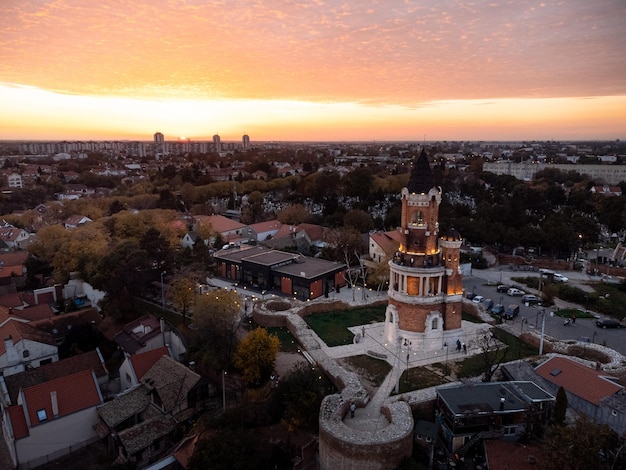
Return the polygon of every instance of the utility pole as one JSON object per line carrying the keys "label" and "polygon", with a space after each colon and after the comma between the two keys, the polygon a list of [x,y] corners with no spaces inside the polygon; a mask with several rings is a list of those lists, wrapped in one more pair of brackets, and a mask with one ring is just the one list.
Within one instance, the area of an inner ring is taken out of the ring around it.
{"label": "utility pole", "polygon": [[545,330],[545,309],[542,316],[542,326],[541,331],[540,344],[539,355],[542,355],[543,353],[544,334]]}

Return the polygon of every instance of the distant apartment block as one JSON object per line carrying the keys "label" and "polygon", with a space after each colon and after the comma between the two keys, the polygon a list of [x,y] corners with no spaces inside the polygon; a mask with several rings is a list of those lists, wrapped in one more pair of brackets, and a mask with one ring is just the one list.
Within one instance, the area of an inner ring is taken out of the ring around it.
{"label": "distant apartment block", "polygon": [[529,181],[534,179],[536,173],[546,169],[556,169],[564,172],[573,171],[590,178],[595,182],[610,185],[616,185],[621,182],[626,180],[626,165],[610,165],[594,164],[590,165],[578,164],[551,164],[531,162],[525,162],[517,163],[509,161],[485,162],[482,170],[499,175],[509,175],[521,180]]}
{"label": "distant apartment block", "polygon": [[23,183],[21,175],[17,173],[12,173],[7,176],[8,187],[11,188],[21,188],[23,187]]}

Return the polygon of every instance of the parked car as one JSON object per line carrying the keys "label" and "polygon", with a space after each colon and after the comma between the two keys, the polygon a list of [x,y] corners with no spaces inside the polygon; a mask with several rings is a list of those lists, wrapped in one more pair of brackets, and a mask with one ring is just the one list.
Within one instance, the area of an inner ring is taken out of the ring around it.
{"label": "parked car", "polygon": [[509,290],[510,286],[506,285],[498,285],[497,290],[497,292],[504,293],[505,293]]}
{"label": "parked car", "polygon": [[466,294],[466,298],[470,300],[474,300],[473,299],[476,295],[476,294],[472,292],[469,292]]}
{"label": "parked car", "polygon": [[507,290],[507,294],[510,296],[521,296],[525,295],[525,292],[519,289],[515,288],[510,288]]}
{"label": "parked car", "polygon": [[596,326],[600,328],[606,329],[607,328],[622,328],[625,326],[617,320],[616,319],[608,318],[601,318],[596,320]]}
{"label": "parked car", "polygon": [[474,303],[481,303],[484,299],[484,297],[480,295],[477,295],[473,297],[472,300]]}
{"label": "parked car", "polygon": [[568,278],[567,277],[563,275],[558,273],[554,273],[553,278],[554,282],[566,283],[568,282]]}
{"label": "parked car", "polygon": [[522,296],[522,301],[526,304],[532,305],[535,304],[539,304],[540,302],[540,298],[535,295],[531,294],[526,294]]}
{"label": "parked car", "polygon": [[509,304],[506,308],[503,315],[506,319],[512,319],[516,317],[519,313],[520,309],[519,305],[513,304]]}
{"label": "parked car", "polygon": [[504,313],[505,309],[505,307],[501,304],[497,304],[493,306],[491,310],[491,313],[495,315],[501,315]]}
{"label": "parked car", "polygon": [[492,299],[488,298],[487,298],[483,300],[482,303],[486,311],[488,311],[493,307],[494,303]]}

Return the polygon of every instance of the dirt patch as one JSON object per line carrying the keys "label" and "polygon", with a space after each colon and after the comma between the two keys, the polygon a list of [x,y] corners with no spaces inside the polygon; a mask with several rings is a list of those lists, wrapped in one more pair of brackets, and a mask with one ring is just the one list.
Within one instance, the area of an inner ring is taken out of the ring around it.
{"label": "dirt patch", "polygon": [[576,345],[568,347],[567,352],[570,355],[578,357],[586,360],[598,362],[605,364],[611,362],[611,359],[604,353],[593,348],[586,348],[583,346]]}

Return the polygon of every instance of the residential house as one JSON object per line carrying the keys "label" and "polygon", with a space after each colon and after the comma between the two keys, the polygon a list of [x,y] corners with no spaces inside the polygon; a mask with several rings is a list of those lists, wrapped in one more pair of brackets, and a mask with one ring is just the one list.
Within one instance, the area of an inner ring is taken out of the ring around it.
{"label": "residential house", "polygon": [[94,190],[84,185],[80,184],[65,184],[65,191],[56,195],[58,200],[74,200],[83,197],[92,195],[94,192]]}
{"label": "residential house", "polygon": [[76,228],[92,221],[89,217],[80,215],[74,215],[67,218],[64,223],[64,226],[66,229],[71,228]]}
{"label": "residential house", "polygon": [[394,254],[398,251],[400,244],[400,233],[396,230],[385,232],[374,232],[369,234],[369,258],[375,263],[380,263],[393,258]]}
{"label": "residential house", "polygon": [[605,185],[603,186],[593,186],[590,191],[594,194],[597,194],[610,197],[618,197],[622,195],[622,189],[618,186],[611,186]]}
{"label": "residential house", "polygon": [[283,224],[271,240],[267,240],[265,244],[270,247],[276,249],[284,249],[290,247],[295,247],[300,253],[307,254],[316,254],[327,245],[325,238],[328,229],[319,225],[305,223],[295,226]]}
{"label": "residential house", "polygon": [[[91,331],[96,332],[101,321],[100,313],[94,308],[85,308],[79,310],[57,315],[52,315],[37,319],[34,319],[29,323],[40,330],[50,334],[55,344],[61,346],[65,341],[66,337],[75,331],[80,331],[79,335]],[[29,309],[25,309],[21,315],[27,317]]]}
{"label": "residential house", "polygon": [[437,388],[436,409],[436,418],[439,425],[440,436],[449,451],[463,456],[470,447],[484,439],[499,438],[510,440],[518,440],[523,434],[535,432],[535,426],[545,425],[548,421],[555,401],[554,396],[534,383],[527,381],[511,381],[474,384]]}
{"label": "residential house", "polygon": [[184,360],[186,353],[186,346],[183,339],[174,331],[169,327],[163,319],[158,319],[151,315],[147,314],[125,325],[113,338],[126,355],[131,355],[153,350],[163,347],[169,347],[172,355],[176,360]]}
{"label": "residential house", "polygon": [[146,372],[164,355],[171,356],[167,347],[161,347],[156,349],[137,354],[127,356],[120,366],[119,370],[120,382],[120,390],[124,391],[140,383]]}
{"label": "residential house", "polygon": [[193,248],[195,244],[200,237],[198,233],[195,231],[190,231],[185,234],[181,240],[181,246],[184,248]]}
{"label": "residential house", "polygon": [[[243,231],[246,226],[241,223],[221,215],[217,215],[207,216],[199,215],[194,217],[196,220],[194,229],[197,230],[199,226],[209,227],[212,233],[219,233],[224,243],[237,242],[245,241]],[[210,245],[214,245],[215,237],[208,241]]]}
{"label": "residential house", "polygon": [[104,402],[95,375],[92,370],[84,370],[38,384],[20,389],[15,405],[4,408],[2,424],[4,435],[16,466],[30,468],[47,463],[97,440],[97,435],[93,427],[97,417],[96,407]]}
{"label": "residential house", "polygon": [[0,372],[5,376],[14,374],[49,363],[58,361],[58,355],[57,348],[51,335],[36,328],[27,323],[21,322],[11,318],[0,326],[0,338],[4,338],[0,345]]}
{"label": "residential house", "polygon": [[278,232],[282,225],[278,220],[274,219],[269,221],[261,222],[250,225],[244,230],[244,234],[248,239],[250,241],[262,243],[268,240],[273,238]]}
{"label": "residential house", "polygon": [[22,188],[23,186],[22,176],[18,173],[10,173],[7,177],[8,188]]}
{"label": "residential house", "polygon": [[102,405],[98,410],[98,420],[96,428],[100,437],[106,438],[111,450],[116,449],[118,454],[118,463],[130,462],[139,467],[155,461],[176,443],[176,433],[177,425],[190,419],[209,396],[209,384],[197,374],[168,356],[161,356],[153,366],[144,374],[141,382],[125,391],[113,400]]}
{"label": "residential house", "polygon": [[596,423],[608,424],[620,437],[626,435],[626,392],[616,377],[603,371],[598,367],[593,368],[568,357],[556,355],[550,358],[535,368],[535,373],[549,383],[554,394],[562,386],[568,397],[568,406],[579,413],[583,413]]}
{"label": "residential house", "polygon": [[14,227],[10,225],[5,223],[1,229],[0,227],[0,240],[4,242],[9,249],[22,249],[26,247],[30,238],[30,234],[26,230]]}

